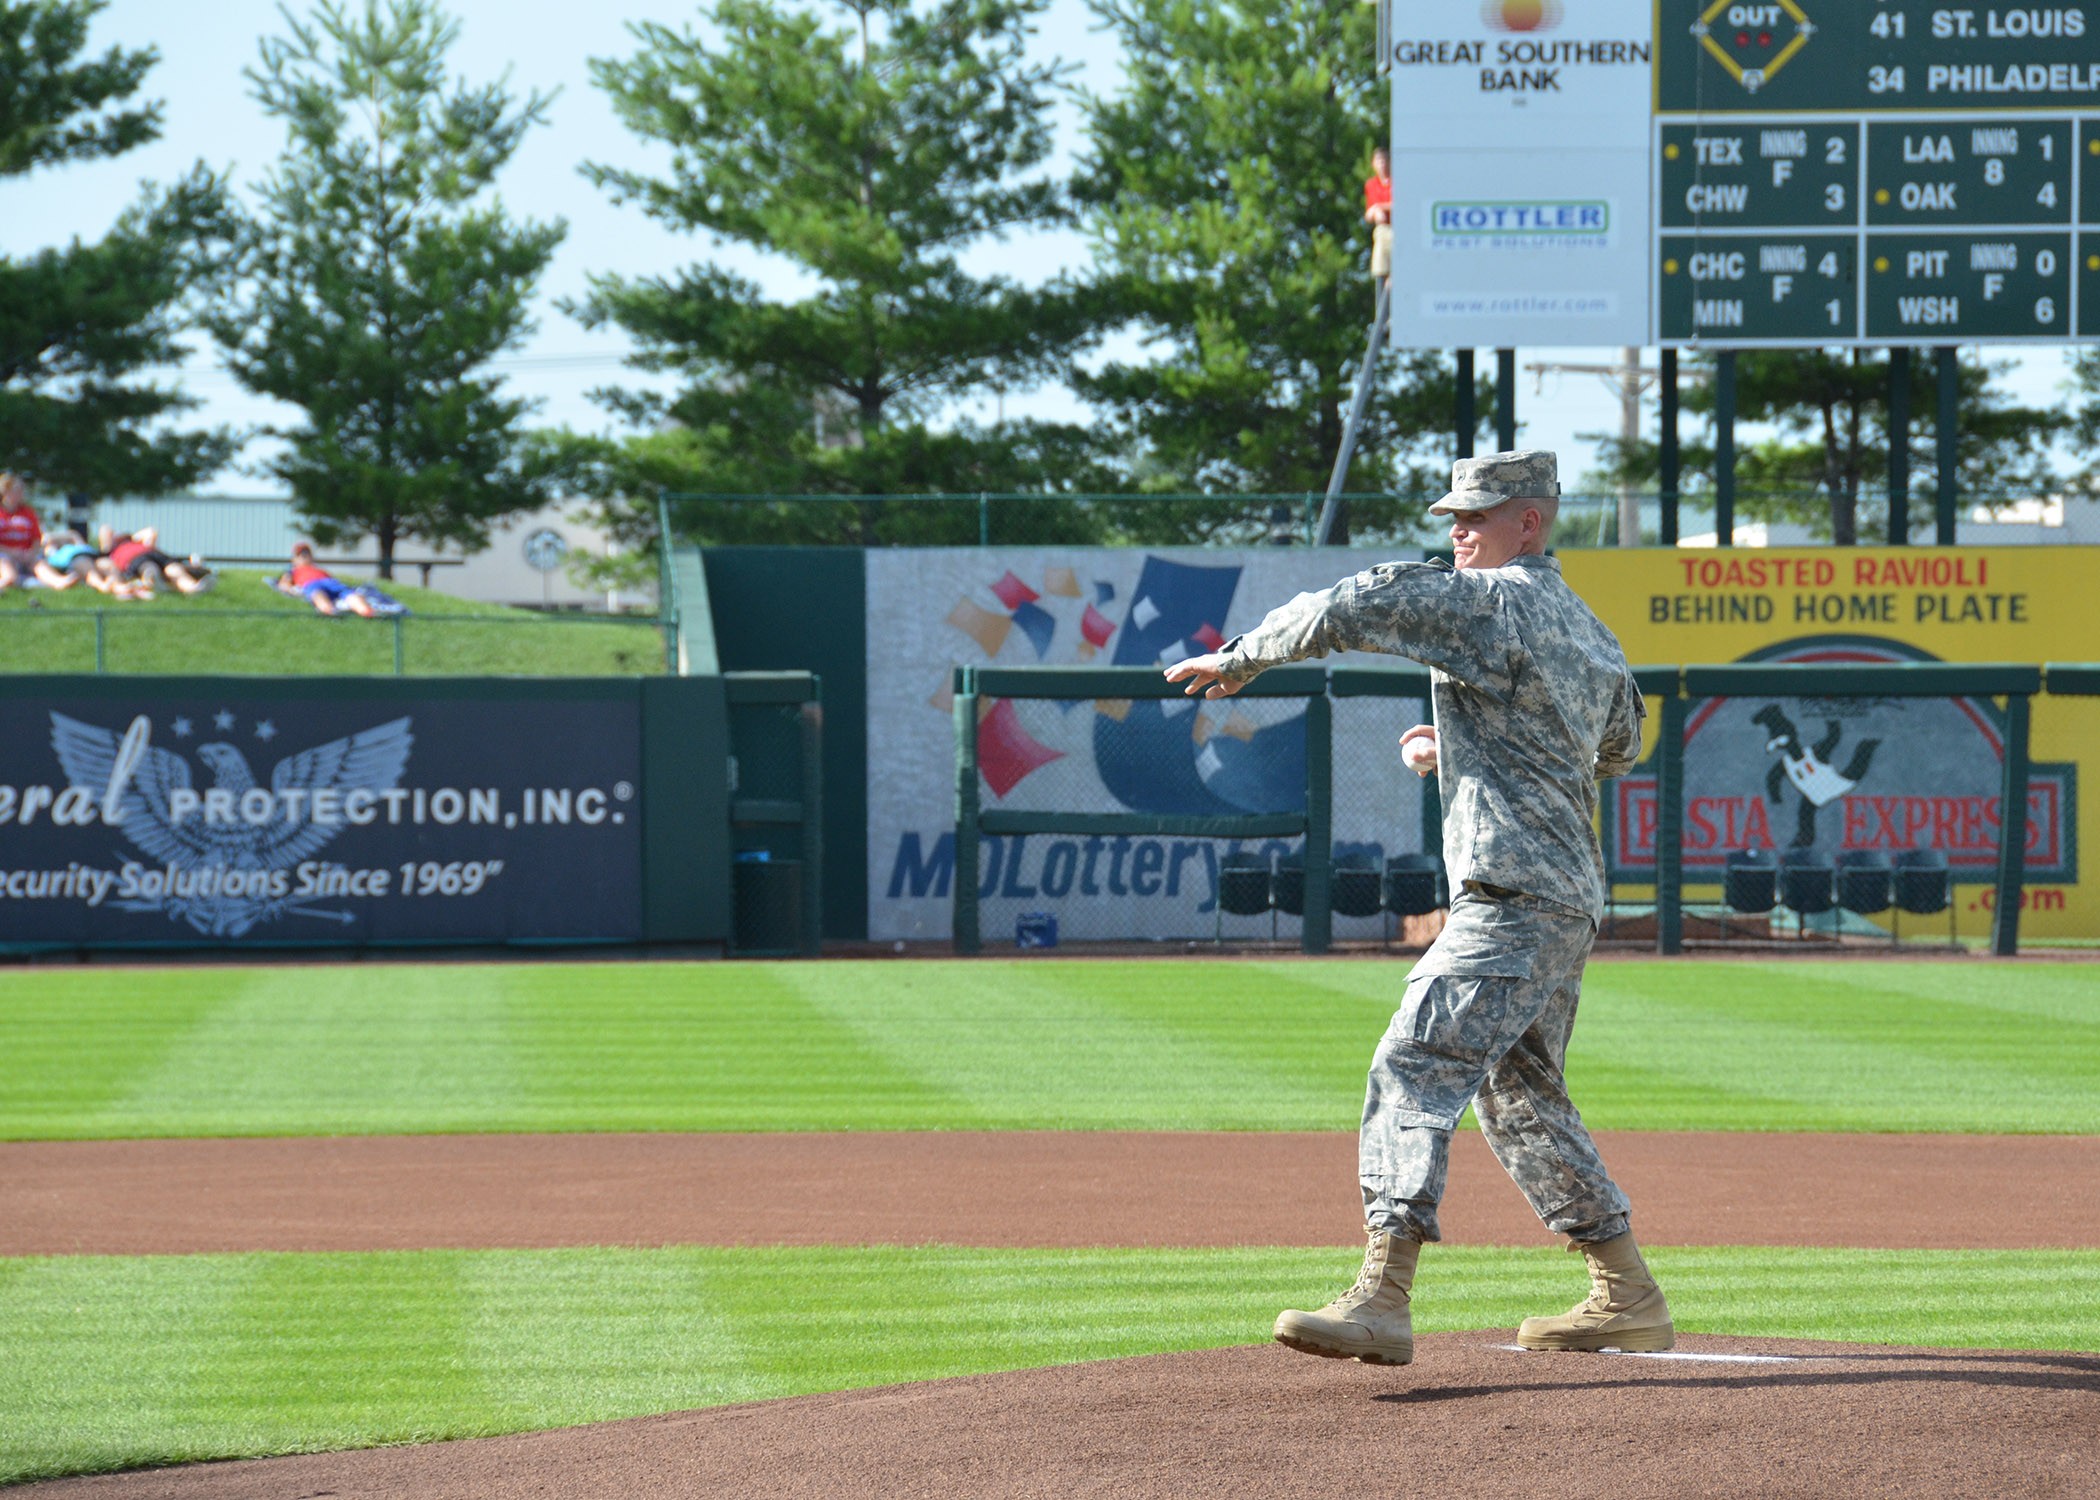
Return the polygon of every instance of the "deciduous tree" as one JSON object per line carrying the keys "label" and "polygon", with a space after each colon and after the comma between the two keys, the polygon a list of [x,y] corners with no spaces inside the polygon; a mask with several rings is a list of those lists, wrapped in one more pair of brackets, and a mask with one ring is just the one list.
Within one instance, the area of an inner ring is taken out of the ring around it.
{"label": "deciduous tree", "polygon": [[[1790,350],[1737,351],[1737,420],[1775,428],[1772,436],[1739,443],[1737,518],[1807,522],[1842,546],[1882,540],[1872,525],[1885,522],[1889,448],[1889,363],[1883,350]],[[1995,508],[2053,490],[2059,483],[2049,447],[2070,421],[2063,412],[2013,404],[1997,381],[2005,367],[1973,357],[1960,361],[1957,412],[1957,477],[1963,505]],[[1932,487],[1936,471],[1937,378],[1932,353],[1919,349],[1910,360],[1910,527],[1913,535],[1928,533],[1933,525]],[[1658,451],[1646,442],[1629,454],[1615,438],[1600,444],[1611,477],[1648,485],[1659,473]],[[1682,397],[1685,411],[1712,421],[1716,396],[1708,362],[1694,358]],[[1706,483],[1715,454],[1711,439],[1686,443],[1682,458],[1696,494]]]}

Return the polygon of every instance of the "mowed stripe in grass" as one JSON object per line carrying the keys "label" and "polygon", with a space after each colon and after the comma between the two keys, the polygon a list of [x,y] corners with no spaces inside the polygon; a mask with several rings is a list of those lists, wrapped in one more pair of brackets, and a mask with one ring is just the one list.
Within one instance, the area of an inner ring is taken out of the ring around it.
{"label": "mowed stripe in grass", "polygon": [[[673,1249],[33,1259],[0,1262],[0,1481],[197,1459],[336,1449],[526,1430],[804,1393],[1264,1340],[1277,1308],[1318,1303],[1346,1283],[1355,1268],[1346,1249],[1009,1251],[925,1247],[845,1249]],[[1650,1251],[1683,1331],[1970,1347],[2100,1349],[2100,1252],[1897,1252],[1667,1248]],[[1512,1327],[1527,1314],[1569,1306],[1584,1291],[1578,1264],[1547,1249],[1437,1248],[1425,1256],[1415,1307],[1419,1331]]]}
{"label": "mowed stripe in grass", "polygon": [[[1357,1122],[1364,1068],[1402,992],[1406,960],[1032,961],[408,964],[11,970],[0,982],[0,1138],[610,1130],[1073,1129],[1347,1130]],[[1591,965],[1568,1070],[1586,1119],[1597,1128],[2100,1133],[2100,966],[2019,963],[1605,961]]]}

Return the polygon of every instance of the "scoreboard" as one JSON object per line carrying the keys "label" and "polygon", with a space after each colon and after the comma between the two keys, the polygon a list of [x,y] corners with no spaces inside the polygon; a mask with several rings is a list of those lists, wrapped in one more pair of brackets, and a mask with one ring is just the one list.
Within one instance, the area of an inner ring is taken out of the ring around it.
{"label": "scoreboard", "polygon": [[2022,5],[1901,0],[1383,0],[1384,58],[1392,75],[1391,336],[1398,347],[1796,346],[2079,342],[2100,339],[2100,0]]}
{"label": "scoreboard", "polygon": [[1958,7],[1890,0],[1658,0],[1653,69],[1651,246],[1653,332],[1658,343],[1743,346],[2072,342],[2100,337],[2100,5]]}

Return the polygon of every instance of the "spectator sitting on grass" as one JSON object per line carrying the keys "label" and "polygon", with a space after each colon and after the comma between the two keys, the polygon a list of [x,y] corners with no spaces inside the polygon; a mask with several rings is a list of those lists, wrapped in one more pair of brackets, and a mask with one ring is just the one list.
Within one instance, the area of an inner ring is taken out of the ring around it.
{"label": "spectator sitting on grass", "polygon": [[129,535],[121,535],[105,524],[99,532],[100,549],[106,556],[103,566],[115,583],[131,587],[128,594],[121,588],[114,590],[119,597],[150,598],[155,585],[165,582],[187,596],[207,592],[215,585],[216,577],[194,554],[185,562],[166,553],[157,547],[157,528],[148,527]]}
{"label": "spectator sitting on grass", "polygon": [[106,592],[110,585],[97,566],[101,559],[95,548],[73,530],[62,530],[46,536],[43,554],[35,564],[34,575],[39,583],[52,590],[63,590],[84,581]]}
{"label": "spectator sitting on grass", "polygon": [[29,503],[26,486],[16,473],[0,472],[0,591],[33,578],[41,556],[43,534],[40,519]]}
{"label": "spectator sitting on grass", "polygon": [[376,614],[372,601],[359,591],[343,583],[314,562],[312,550],[308,544],[301,543],[294,546],[289,570],[271,581],[275,588],[289,596],[306,599],[320,614],[334,616],[344,609],[366,618],[374,618]]}

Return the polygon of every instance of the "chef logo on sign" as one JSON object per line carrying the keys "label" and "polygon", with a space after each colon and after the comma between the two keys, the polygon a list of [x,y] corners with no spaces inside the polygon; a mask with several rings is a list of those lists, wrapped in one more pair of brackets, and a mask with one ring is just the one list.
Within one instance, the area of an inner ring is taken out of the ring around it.
{"label": "chef logo on sign", "polygon": [[1767,795],[1775,808],[1785,800],[1785,789],[1790,783],[1799,796],[1794,846],[1804,848],[1815,845],[1817,814],[1822,807],[1838,802],[1864,778],[1881,741],[1871,737],[1856,742],[1842,771],[1836,768],[1833,760],[1845,735],[1840,721],[1828,719],[1826,733],[1811,748],[1803,745],[1797,728],[1778,703],[1772,703],[1751,717],[1767,731],[1766,752],[1779,756],[1766,776]]}
{"label": "chef logo on sign", "polygon": [[1743,3],[1739,0],[1715,0],[1701,14],[1691,29],[1702,45],[1746,91],[1755,94],[1808,42],[1817,29],[1794,0],[1768,0],[1764,3]]}

